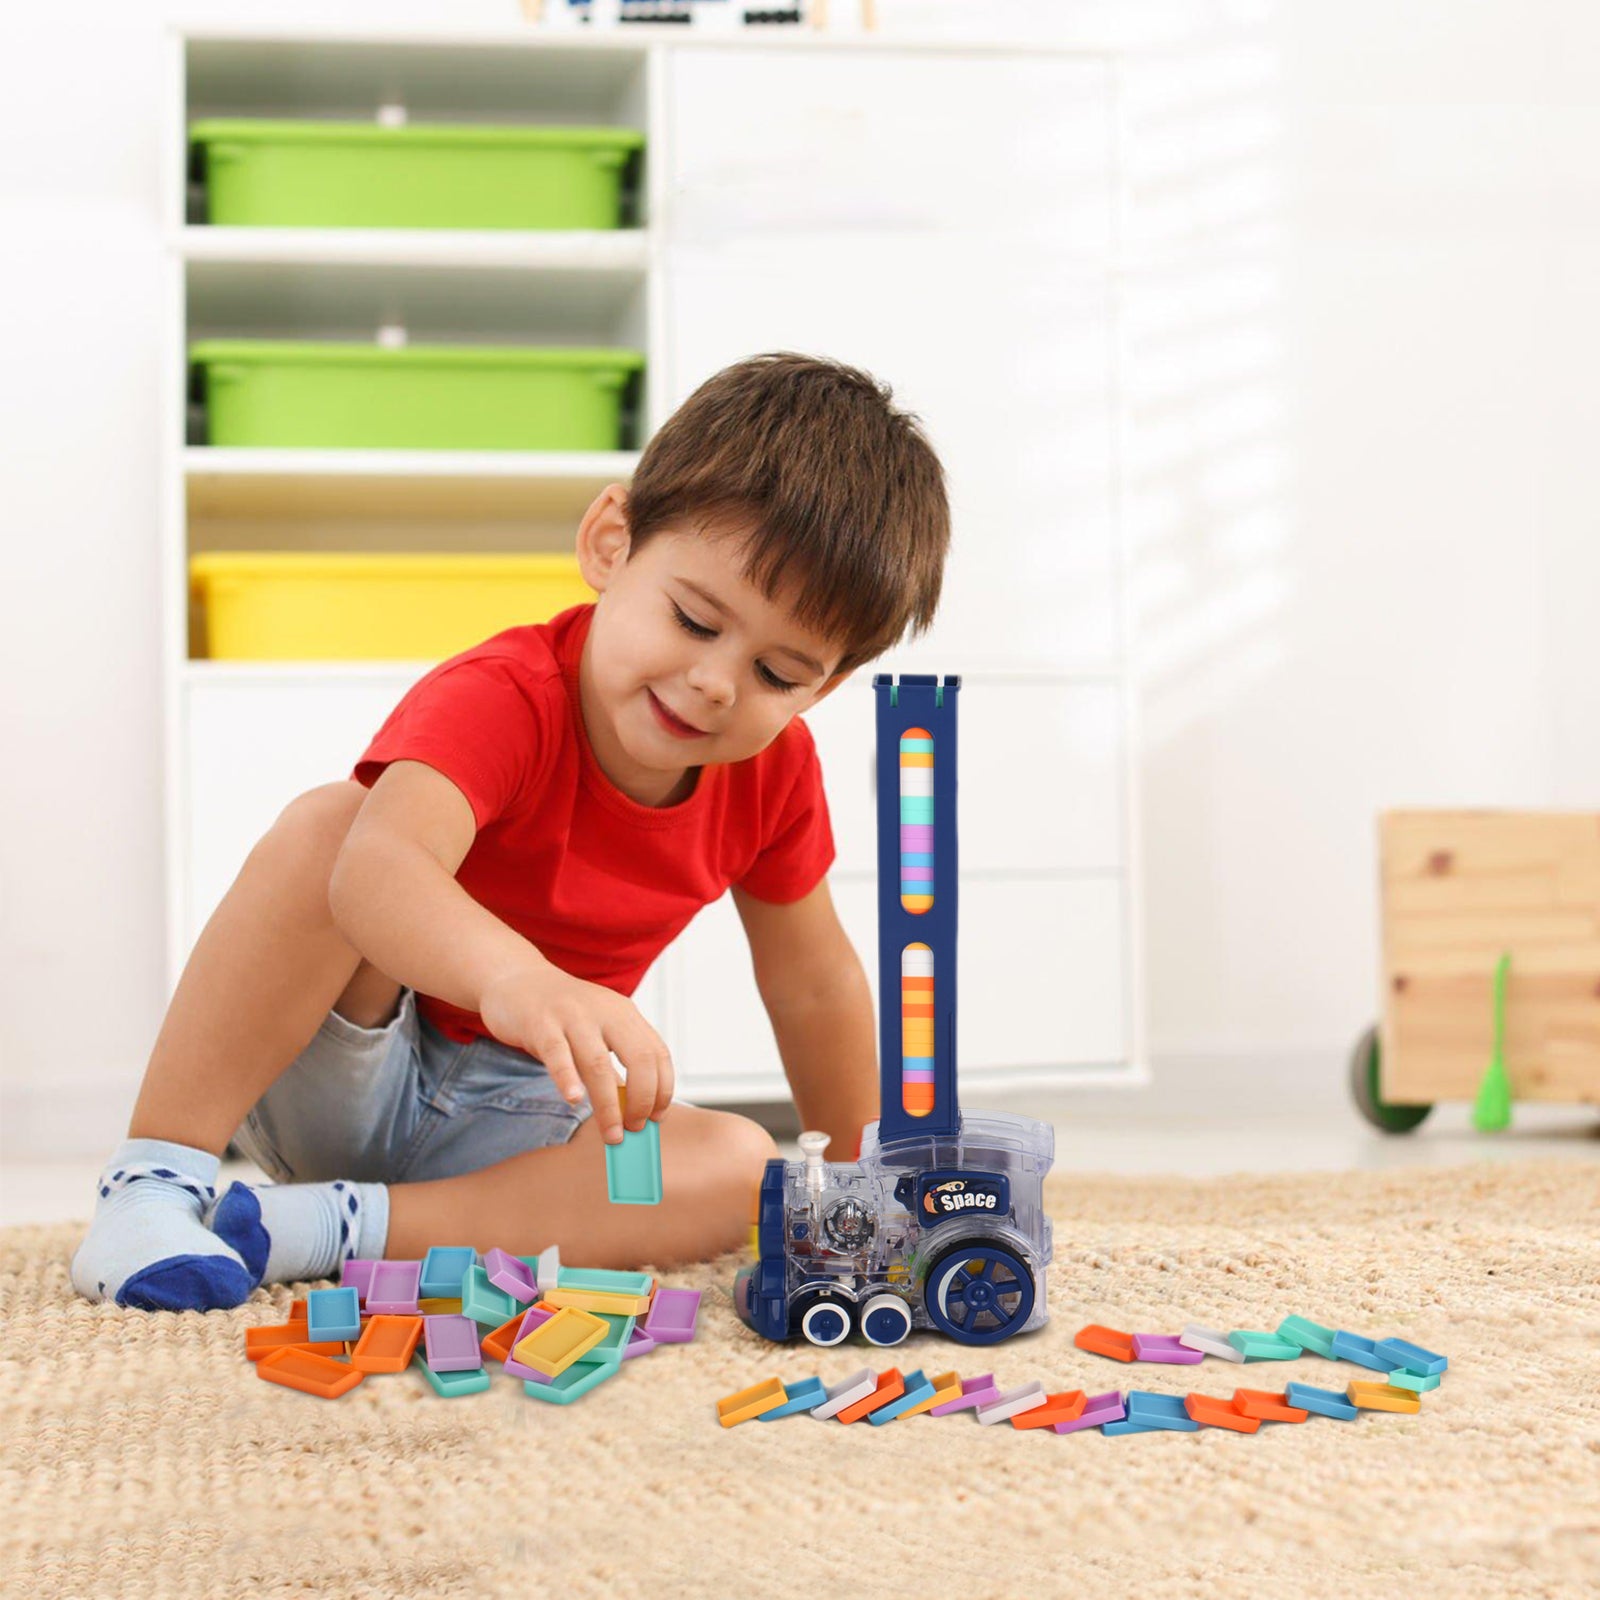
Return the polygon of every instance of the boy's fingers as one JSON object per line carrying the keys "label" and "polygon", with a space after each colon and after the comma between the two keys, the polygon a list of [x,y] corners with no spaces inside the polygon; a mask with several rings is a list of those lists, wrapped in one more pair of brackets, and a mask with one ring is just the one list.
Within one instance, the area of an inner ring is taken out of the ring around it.
{"label": "boy's fingers", "polygon": [[558,1089],[569,1103],[576,1104],[583,1099],[583,1087],[566,1038],[558,1033],[548,1037],[538,1051],[538,1056]]}
{"label": "boy's fingers", "polygon": [[608,1143],[619,1142],[623,1130],[618,1094],[618,1077],[611,1063],[611,1055],[603,1039],[597,1033],[574,1041],[574,1058],[577,1069],[588,1090],[595,1117],[603,1138]]}
{"label": "boy's fingers", "polygon": [[636,1132],[647,1120],[659,1117],[671,1102],[674,1078],[670,1055],[659,1034],[637,1013],[613,1045],[628,1074],[628,1125]]}

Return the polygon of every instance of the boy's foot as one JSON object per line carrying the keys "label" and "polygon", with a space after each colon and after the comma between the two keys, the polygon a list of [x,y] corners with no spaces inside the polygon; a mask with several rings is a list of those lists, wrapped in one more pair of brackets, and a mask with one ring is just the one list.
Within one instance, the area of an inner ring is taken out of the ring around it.
{"label": "boy's foot", "polygon": [[256,1284],[240,1255],[207,1228],[201,1216],[214,1197],[219,1161],[215,1154],[166,1141],[139,1139],[125,1141],[99,1177],[95,1212],[88,1233],[70,1263],[73,1286],[88,1299],[148,1310],[207,1310],[234,1307],[246,1299]]}
{"label": "boy's foot", "polygon": [[384,1184],[341,1182],[251,1186],[237,1181],[205,1212],[205,1221],[221,1241],[236,1252],[257,1282],[292,1282],[336,1276],[349,1258],[381,1258],[388,1231],[388,1189]]}

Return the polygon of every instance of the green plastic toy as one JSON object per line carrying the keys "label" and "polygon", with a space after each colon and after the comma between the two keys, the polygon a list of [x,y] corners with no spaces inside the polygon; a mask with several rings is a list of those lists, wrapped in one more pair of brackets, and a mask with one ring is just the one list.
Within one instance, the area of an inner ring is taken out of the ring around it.
{"label": "green plastic toy", "polygon": [[1489,1063],[1478,1088],[1473,1107],[1472,1120],[1477,1131],[1490,1132],[1504,1130],[1511,1122],[1512,1091],[1504,1060],[1504,1029],[1505,991],[1511,956],[1508,951],[1500,957],[1495,971],[1493,993],[1493,1046]]}

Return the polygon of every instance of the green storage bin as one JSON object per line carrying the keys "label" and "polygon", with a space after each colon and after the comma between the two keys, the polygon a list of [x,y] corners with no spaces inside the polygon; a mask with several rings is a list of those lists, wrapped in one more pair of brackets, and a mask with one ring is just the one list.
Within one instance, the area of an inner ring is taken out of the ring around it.
{"label": "green storage bin", "polygon": [[190,345],[190,359],[206,409],[209,441],[212,446],[589,451],[622,449],[625,408],[633,381],[645,362],[636,350],[553,347],[414,345],[394,349],[376,345],[255,340],[207,340]]}
{"label": "green storage bin", "polygon": [[628,163],[645,145],[642,133],[627,128],[411,125],[214,118],[191,124],[192,173],[204,179],[211,224],[257,226],[513,229],[614,229],[620,226],[623,183]]}

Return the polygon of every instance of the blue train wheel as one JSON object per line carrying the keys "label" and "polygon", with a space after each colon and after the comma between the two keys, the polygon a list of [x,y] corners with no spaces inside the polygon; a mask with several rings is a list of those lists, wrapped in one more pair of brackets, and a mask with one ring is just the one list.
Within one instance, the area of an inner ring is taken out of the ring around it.
{"label": "blue train wheel", "polygon": [[872,1297],[861,1310],[859,1320],[862,1334],[871,1344],[882,1347],[893,1346],[903,1341],[912,1330],[912,1316],[910,1308],[899,1295],[885,1293]]}
{"label": "blue train wheel", "polygon": [[804,1308],[799,1319],[800,1331],[810,1343],[823,1347],[830,1347],[841,1343],[851,1332],[850,1309],[848,1303],[830,1299],[816,1299]]}
{"label": "blue train wheel", "polygon": [[976,1345],[996,1344],[1025,1327],[1035,1305],[1035,1285],[1030,1268],[1014,1251],[993,1241],[981,1239],[959,1244],[939,1258],[926,1278],[925,1306],[934,1328],[959,1342]]}

